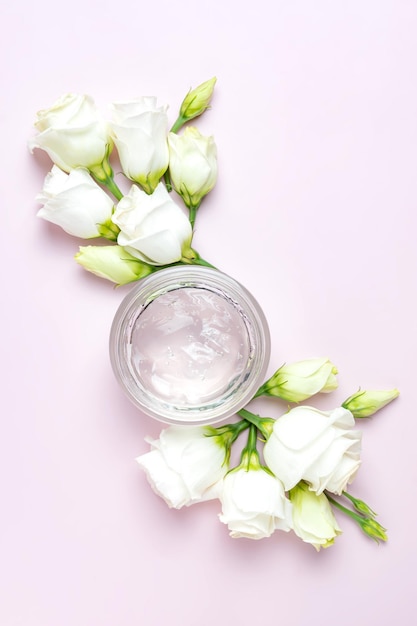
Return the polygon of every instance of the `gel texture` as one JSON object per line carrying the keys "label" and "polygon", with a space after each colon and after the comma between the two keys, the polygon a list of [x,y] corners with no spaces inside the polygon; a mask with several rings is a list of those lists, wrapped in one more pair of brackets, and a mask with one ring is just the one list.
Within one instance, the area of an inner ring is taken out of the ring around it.
{"label": "gel texture", "polygon": [[136,320],[131,337],[131,362],[135,378],[140,386],[169,404],[192,408],[197,407],[223,395],[241,379],[250,357],[250,350],[247,329],[243,318],[236,306],[215,293],[205,289],[191,287],[169,291],[151,302]]}

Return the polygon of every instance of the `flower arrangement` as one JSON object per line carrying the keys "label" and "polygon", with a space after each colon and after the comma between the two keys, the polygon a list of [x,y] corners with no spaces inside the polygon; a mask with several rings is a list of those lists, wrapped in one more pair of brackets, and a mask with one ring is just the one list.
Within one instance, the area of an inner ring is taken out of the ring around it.
{"label": "flower arrangement", "polygon": [[[338,387],[337,369],[328,358],[313,358],[281,366],[258,390],[254,397],[269,396],[284,404],[276,418],[259,416],[245,407],[239,410],[234,421],[216,426],[168,426],[162,430],[158,439],[149,441],[150,450],[137,458],[153,489],[170,507],[178,508],[217,498],[221,505],[220,521],[228,527],[231,537],[268,538],[277,530],[292,531],[301,539],[318,550],[330,546],[341,532],[334,511],[343,512],[356,522],[364,533],[378,542],[387,540],[386,529],[377,521],[375,512],[364,502],[347,491],[361,464],[361,432],[355,428],[356,420],[371,416],[398,396],[398,390],[376,391],[359,390],[330,412],[300,404],[318,393],[329,393]],[[29,141],[30,150],[37,148],[47,152],[54,163],[37,198],[41,205],[37,215],[59,226],[71,235],[85,239],[100,239],[98,245],[81,246],[74,258],[87,270],[118,285],[128,284],[175,264],[209,265],[192,246],[193,230],[198,210],[204,198],[214,188],[217,178],[217,152],[213,137],[203,136],[196,126],[188,124],[209,109],[216,81],[214,77],[188,92],[179,109],[179,114],[169,130],[167,106],[159,106],[153,96],[113,104],[111,122],[102,117],[90,96],[67,94],[49,108],[38,113],[35,124],[38,134]],[[110,160],[114,147],[129,189],[123,193],[116,183]],[[233,466],[231,450],[244,438],[240,448],[240,461]]]}

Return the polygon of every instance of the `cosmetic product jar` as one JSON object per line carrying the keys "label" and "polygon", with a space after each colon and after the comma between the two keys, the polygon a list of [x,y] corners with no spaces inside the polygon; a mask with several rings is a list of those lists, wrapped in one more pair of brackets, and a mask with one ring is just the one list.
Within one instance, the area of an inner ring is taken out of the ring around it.
{"label": "cosmetic product jar", "polygon": [[198,425],[216,423],[233,415],[248,403],[263,382],[270,355],[270,336],[266,319],[257,301],[241,284],[218,270],[203,266],[181,265],[157,271],[143,279],[128,293],[117,310],[110,333],[110,358],[115,375],[122,388],[133,403],[147,415],[170,424]]}

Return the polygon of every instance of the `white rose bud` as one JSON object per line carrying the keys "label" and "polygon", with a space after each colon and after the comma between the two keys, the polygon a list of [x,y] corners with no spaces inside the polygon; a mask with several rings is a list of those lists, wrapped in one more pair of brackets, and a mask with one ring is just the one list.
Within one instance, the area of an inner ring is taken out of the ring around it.
{"label": "white rose bud", "polygon": [[337,371],[336,367],[326,358],[315,358],[284,365],[279,369],[273,375],[259,390],[256,395],[266,395],[278,397],[289,402],[300,402],[320,392],[327,393],[336,389],[338,385],[336,377]]}
{"label": "white rose bud", "polygon": [[264,447],[265,462],[272,472],[281,479],[286,490],[290,490],[303,479],[320,495],[325,489],[336,494],[341,494],[348,484],[352,482],[360,465],[361,432],[352,430],[355,423],[353,416],[349,411],[341,407],[329,412],[324,412],[314,408],[302,406],[293,409],[276,420],[271,434]]}
{"label": "white rose bud", "polygon": [[111,124],[113,138],[116,145],[124,174],[130,179],[138,183],[148,193],[152,193],[155,189],[168,166],[169,155],[167,142],[168,120],[165,106],[157,107],[155,97],[143,97],[127,102],[113,104],[114,120]]}
{"label": "white rose bud", "polygon": [[212,428],[199,426],[194,427],[176,426],[171,426],[161,432],[159,439],[151,442],[152,450],[140,456],[136,459],[140,466],[146,473],[148,480],[156,494],[163,498],[170,508],[178,508],[217,497],[216,487],[228,470],[226,459],[226,446],[222,437],[214,435]]}
{"label": "white rose bud", "polygon": [[202,199],[215,185],[217,178],[217,151],[213,137],[202,136],[195,127],[187,127],[182,135],[169,133],[168,138],[170,161],[169,169],[172,182],[175,189],[182,197],[187,207],[198,207]]}
{"label": "white rose bud", "polygon": [[318,551],[322,548],[326,548],[333,544],[336,537],[342,532],[336,521],[329,502],[324,493],[318,495],[309,489],[305,482],[301,482],[291,490],[289,496],[293,506],[292,511],[293,527],[294,533],[305,542],[311,544]]}
{"label": "white rose bud", "polygon": [[113,208],[113,201],[95,182],[85,168],[72,169],[68,175],[58,167],[54,165],[52,169],[46,176],[42,192],[35,197],[44,206],[37,212],[38,216],[61,227],[69,234],[77,237],[88,238],[103,236],[112,239],[116,239],[118,231],[111,220]]}
{"label": "white rose bud", "polygon": [[184,121],[188,121],[202,114],[208,108],[214,89],[217,78],[214,77],[207,81],[206,81],[197,87],[189,91],[182,103],[180,109],[180,117]]}
{"label": "white rose bud", "polygon": [[90,246],[80,247],[78,252],[75,256],[75,260],[88,271],[100,277],[111,281],[119,285],[127,284],[142,278],[154,271],[154,268],[140,261],[136,258],[132,256],[124,249],[116,244],[109,246]]}
{"label": "white rose bud", "polygon": [[291,504],[285,496],[284,489],[281,481],[261,467],[257,469],[249,469],[241,467],[228,473],[224,479],[220,498],[222,505],[222,512],[219,516],[220,521],[228,526],[231,538],[240,538],[261,539],[271,536],[276,529],[287,531],[291,530]]}
{"label": "white rose bud", "polygon": [[170,264],[178,261],[189,253],[192,234],[191,225],[182,210],[171,198],[164,185],[160,183],[152,194],[147,194],[135,185],[131,187],[130,191],[118,204],[112,218],[113,222],[120,228],[118,243],[134,256],[141,260],[154,265],[161,265]]}
{"label": "white rose bud", "polygon": [[391,390],[381,390],[359,391],[348,398],[342,405],[345,408],[351,411],[355,418],[365,418],[374,414],[399,396],[399,392],[396,388]]}
{"label": "white rose bud", "polygon": [[38,112],[35,124],[39,134],[28,143],[31,151],[36,148],[45,150],[56,165],[66,172],[78,167],[84,167],[91,170],[102,165],[107,159],[112,147],[108,125],[99,115],[93,100],[89,95],[83,95],[68,94],[63,96],[49,108]]}

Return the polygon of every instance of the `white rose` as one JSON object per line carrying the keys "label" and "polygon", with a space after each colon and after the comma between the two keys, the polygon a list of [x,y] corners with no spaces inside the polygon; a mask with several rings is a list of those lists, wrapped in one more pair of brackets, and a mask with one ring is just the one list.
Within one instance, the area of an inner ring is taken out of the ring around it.
{"label": "white rose", "polygon": [[305,483],[302,482],[291,490],[290,497],[293,506],[292,510],[293,516],[293,529],[296,535],[301,538],[304,542],[312,544],[318,552],[321,548],[326,548],[333,544],[336,536],[340,535],[342,531],[338,525],[331,508],[329,501],[323,493],[318,495],[309,489]]}
{"label": "white rose", "polygon": [[67,172],[76,167],[84,167],[91,170],[94,166],[100,166],[107,157],[112,147],[108,125],[98,114],[95,104],[90,96],[84,95],[67,94],[61,97],[52,107],[38,112],[35,127],[39,130],[39,134],[29,142],[30,149],[40,148],[46,151],[54,163]]}
{"label": "white rose", "polygon": [[289,402],[300,402],[320,392],[327,393],[337,388],[338,383],[336,378],[337,370],[335,366],[326,358],[315,358],[284,365],[276,371],[272,377],[262,386],[257,395],[268,395],[278,397]]}
{"label": "white rose", "polygon": [[172,182],[175,189],[182,197],[187,207],[198,207],[202,199],[215,185],[217,178],[217,151],[213,137],[204,137],[195,127],[187,127],[182,135],[169,133],[168,138],[170,158],[169,169]]}
{"label": "white rose", "polygon": [[171,198],[164,185],[160,183],[152,194],[147,194],[135,185],[131,187],[130,191],[118,204],[112,218],[114,223],[120,228],[118,243],[125,248],[134,256],[146,262],[156,265],[163,265],[173,263],[181,260],[183,253],[190,249],[192,234],[191,225],[182,210]]}
{"label": "white rose", "polygon": [[220,520],[229,527],[231,538],[238,538],[243,537],[253,539],[260,539],[268,537],[277,529],[287,531],[291,529],[291,504],[285,495],[282,482],[263,469],[246,469],[241,467],[230,472],[225,476],[220,497],[222,505],[222,512],[219,516]]}
{"label": "white rose", "polygon": [[323,412],[311,407],[302,406],[293,409],[275,421],[272,432],[264,447],[264,457],[267,465],[282,481],[286,490],[291,489],[302,480],[308,482],[313,490],[319,494],[326,490],[339,495],[353,479],[360,465],[361,432],[352,430],[355,423],[353,416],[349,411],[341,407],[329,412]]}
{"label": "white rose", "polygon": [[109,227],[114,229],[111,217],[114,205],[112,200],[94,181],[86,169],[78,168],[71,170],[68,175],[58,167],[54,166],[45,178],[42,192],[35,198],[44,206],[37,212],[38,216],[61,227],[69,234],[77,237],[86,238],[97,237],[109,232]]}
{"label": "white rose", "polygon": [[113,104],[114,120],[111,124],[113,138],[117,148],[123,171],[128,178],[140,184],[147,193],[153,192],[167,168],[169,156],[167,141],[167,130],[168,120],[166,112],[167,107],[156,107],[156,97],[143,97],[127,102]]}
{"label": "white rose", "polygon": [[199,427],[171,426],[161,432],[159,439],[151,442],[153,450],[135,459],[144,470],[153,489],[172,508],[179,508],[216,497],[216,486],[228,470],[225,445],[221,436],[212,435],[213,430],[208,427]]}

